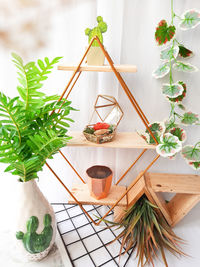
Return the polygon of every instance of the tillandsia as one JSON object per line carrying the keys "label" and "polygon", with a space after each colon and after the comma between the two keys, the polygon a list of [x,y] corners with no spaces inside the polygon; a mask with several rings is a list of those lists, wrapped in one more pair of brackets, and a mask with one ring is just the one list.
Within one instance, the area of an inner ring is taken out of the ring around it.
{"label": "tillandsia", "polygon": [[[47,79],[47,75],[51,72],[52,66],[59,61],[60,57],[56,57],[51,62],[46,56],[44,60],[39,59],[37,62],[30,62],[25,64],[19,55],[12,53],[13,62],[18,70],[18,78],[19,84],[17,88],[19,96],[11,98],[0,92],[0,162],[8,164],[4,172],[10,172],[14,175],[18,176],[20,181],[25,182],[38,177],[38,172],[41,171],[47,159],[51,159],[58,150],[66,145],[70,138],[67,134],[67,130],[70,126],[68,122],[74,122],[68,115],[73,109],[70,101],[58,101],[59,96],[55,95],[47,96],[41,89],[43,85],[43,81]],[[61,112],[53,112],[58,110]]]}
{"label": "tillandsia", "polygon": [[168,266],[164,250],[166,249],[170,252],[175,255],[184,255],[186,254],[180,250],[180,245],[184,241],[178,237],[177,237],[163,217],[160,212],[158,207],[154,205],[144,196],[143,196],[131,207],[127,210],[123,218],[117,223],[108,221],[104,221],[109,224],[109,228],[113,227],[117,227],[117,229],[122,229],[121,233],[114,239],[111,243],[117,240],[121,241],[120,255],[127,252],[131,249],[136,252],[136,257],[138,257],[138,266],[143,267],[146,263],[154,266],[154,258],[158,258],[158,253],[161,253],[163,261],[166,267]]}
{"label": "tillandsia", "polygon": [[[171,0],[171,20],[170,24],[165,20],[161,20],[158,24],[155,34],[155,39],[158,45],[163,47],[160,53],[160,57],[161,63],[157,69],[153,72],[153,76],[157,79],[163,78],[168,75],[169,79],[169,82],[162,85],[162,92],[166,99],[170,104],[171,108],[169,118],[164,123],[164,132],[163,129],[163,125],[160,130],[159,127],[164,122],[156,122],[149,125],[158,142],[157,153],[164,157],[174,158],[177,153],[181,151],[181,153],[188,163],[196,170],[200,169],[200,142],[198,142],[193,146],[182,146],[186,139],[186,131],[182,128],[185,126],[200,125],[200,120],[198,114],[187,109],[183,102],[186,96],[188,90],[186,82],[183,80],[179,81],[175,81],[173,77],[173,72],[175,71],[191,73],[198,71],[198,68],[184,60],[192,57],[195,54],[181,42],[176,37],[177,28],[174,22],[175,18],[179,20],[178,28],[185,31],[197,27],[200,23],[200,11],[193,9],[187,11],[182,15],[180,16],[175,13],[173,7],[173,0]],[[155,143],[148,131],[138,133],[149,143]]]}
{"label": "tillandsia", "polygon": [[[102,17],[100,16],[98,16],[97,19],[98,25],[92,29],[88,28],[85,29],[85,35],[89,36],[88,37],[88,43],[90,43],[90,41],[91,41],[93,37],[97,36],[102,44],[103,42],[103,37],[102,33],[105,33],[107,30],[107,24],[104,22]],[[98,47],[99,45],[97,41],[95,40],[92,45],[92,46],[96,46]]]}

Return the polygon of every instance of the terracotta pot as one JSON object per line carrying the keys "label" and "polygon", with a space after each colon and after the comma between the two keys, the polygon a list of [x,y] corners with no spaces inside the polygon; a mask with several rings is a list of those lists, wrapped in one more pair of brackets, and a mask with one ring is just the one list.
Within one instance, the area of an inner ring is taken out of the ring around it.
{"label": "terracotta pot", "polygon": [[91,46],[88,52],[87,57],[87,64],[90,65],[97,65],[101,66],[104,65],[105,56],[104,55],[100,47],[95,47]]}
{"label": "terracotta pot", "polygon": [[88,178],[88,184],[90,192],[90,195],[96,199],[101,199],[107,197],[108,194],[110,190],[112,182],[112,179],[113,173],[111,169],[105,166],[96,165],[91,167],[86,171]]}

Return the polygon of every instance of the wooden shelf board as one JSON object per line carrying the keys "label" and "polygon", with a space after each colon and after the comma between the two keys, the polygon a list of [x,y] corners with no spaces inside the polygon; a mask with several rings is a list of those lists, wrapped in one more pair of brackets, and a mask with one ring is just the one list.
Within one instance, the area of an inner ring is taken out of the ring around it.
{"label": "wooden shelf board", "polygon": [[[78,185],[74,185],[71,191],[76,198],[81,204],[92,205],[107,205],[112,206],[126,190],[126,187],[124,186],[119,186],[113,185],[110,190],[109,195],[105,198],[98,200],[90,196],[89,189],[87,184],[76,184]],[[127,205],[127,201],[126,196],[119,202],[118,206],[121,206],[126,207]],[[68,203],[71,204],[76,204],[75,200],[70,196],[68,198]]]}
{"label": "wooden shelf board", "polygon": [[152,189],[155,192],[168,192],[175,193],[196,194],[200,194],[200,176],[196,175],[188,174],[187,175],[183,174],[178,174],[158,173],[148,173],[148,174]]}
{"label": "wooden shelf board", "polygon": [[68,146],[78,146],[97,147],[116,148],[126,148],[151,149],[155,149],[156,147],[155,145],[151,145],[147,144],[143,138],[139,136],[136,132],[117,132],[115,137],[114,137],[113,141],[105,143],[100,144],[92,143],[94,142],[89,142],[84,136],[82,132],[69,132],[69,136],[70,136],[74,137],[69,141]]}
{"label": "wooden shelf board", "polygon": [[[97,66],[89,65],[82,65],[79,69],[79,71],[86,71],[103,72],[112,72],[112,69],[110,65]],[[134,65],[114,65],[117,71],[120,72],[126,72],[133,73],[137,72],[137,67]],[[63,64],[58,66],[58,70],[73,71],[75,71],[77,67],[76,65],[71,65]]]}

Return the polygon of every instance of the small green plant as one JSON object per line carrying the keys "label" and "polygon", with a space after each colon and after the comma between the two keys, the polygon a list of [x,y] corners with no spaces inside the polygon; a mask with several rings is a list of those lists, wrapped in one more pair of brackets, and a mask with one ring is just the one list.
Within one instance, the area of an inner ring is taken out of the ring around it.
{"label": "small green plant", "polygon": [[[88,43],[90,43],[90,41],[91,41],[93,37],[97,36],[101,42],[102,44],[103,42],[103,37],[102,33],[105,33],[107,30],[107,24],[104,22],[102,17],[100,16],[98,16],[97,19],[98,25],[92,29],[88,28],[86,28],[85,33],[88,37]],[[94,46],[98,47],[99,45],[97,41],[95,40],[92,45],[93,46]]]}
{"label": "small green plant", "polygon": [[[175,255],[186,255],[180,250],[179,245],[182,241],[179,237],[177,237],[160,213],[158,207],[149,202],[147,198],[143,196],[131,207],[127,210],[123,218],[117,223],[106,221],[104,221],[110,224],[109,228],[111,227],[115,227],[118,229],[122,229],[121,233],[114,239],[111,243],[117,240],[121,241],[120,255],[128,251],[133,248],[132,252],[136,250],[136,257],[138,257],[138,266],[144,267],[145,263],[154,266],[154,257],[158,257],[158,253],[161,252],[162,258],[164,263],[166,267],[168,267],[164,249],[166,249],[170,252]],[[125,250],[123,250],[125,246]]]}
{"label": "small green plant", "polygon": [[[46,56],[44,60],[39,59],[37,62],[24,63],[21,57],[14,53],[12,53],[13,61],[18,70],[18,78],[19,84],[17,88],[20,96],[11,98],[0,92],[0,161],[8,165],[4,172],[10,172],[14,175],[18,176],[20,181],[25,182],[38,177],[38,172],[41,171],[47,159],[51,159],[58,150],[66,145],[70,138],[67,134],[67,130],[69,126],[68,122],[74,122],[68,116],[70,111],[74,110],[70,105],[71,101],[58,101],[59,97],[54,95],[48,96],[41,91],[43,84],[54,65],[61,59],[57,57],[50,61]],[[53,112],[59,110],[61,112]]]}
{"label": "small green plant", "polygon": [[24,233],[20,231],[16,233],[16,237],[18,240],[22,240],[24,246],[26,250],[32,254],[39,253],[43,251],[47,248],[48,248],[52,239],[53,233],[53,229],[51,225],[52,220],[50,215],[49,214],[45,214],[43,224],[44,222],[44,228],[42,232],[40,234],[36,233],[37,230],[39,225],[39,221],[37,217],[35,216],[31,216],[29,220],[27,222],[27,231],[24,235]]}

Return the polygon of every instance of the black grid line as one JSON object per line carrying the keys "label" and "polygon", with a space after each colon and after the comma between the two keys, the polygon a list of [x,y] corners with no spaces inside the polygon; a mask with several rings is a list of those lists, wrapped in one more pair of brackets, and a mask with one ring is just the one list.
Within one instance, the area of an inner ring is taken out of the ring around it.
{"label": "black grid line", "polygon": [[[73,212],[73,208],[77,208],[78,206],[73,204],[63,203],[52,203],[52,207],[53,206],[59,205],[64,207],[62,209],[55,212],[55,216],[59,214],[61,212],[66,212],[66,220],[65,218],[61,220],[57,221],[57,225],[58,231],[61,237],[62,241],[65,246],[66,252],[67,253],[72,264],[72,266],[76,267],[75,266],[76,261],[82,258],[87,256],[90,260],[92,263],[94,267],[102,267],[106,264],[110,262],[113,262],[113,266],[121,267],[119,266],[117,258],[119,258],[119,254],[113,256],[112,254],[107,247],[107,245],[110,245],[110,241],[104,243],[102,239],[99,234],[107,230],[108,230],[112,233],[113,237],[113,239],[117,236],[114,231],[110,228],[106,228],[109,226],[108,225],[105,221],[104,223],[106,227],[102,229],[98,229],[97,231],[93,225],[93,224],[82,210],[80,210],[80,213],[74,215],[70,215],[69,211],[72,210]],[[97,265],[96,264],[90,254],[100,249],[104,248],[108,254],[106,255],[109,255],[109,259],[105,259],[105,261],[104,262]],[[72,258],[68,249],[69,246],[80,242],[84,248],[86,252],[87,253],[84,252],[79,256],[75,258]],[[100,242],[99,246],[91,250],[89,250],[84,242],[85,239],[93,237],[94,236],[96,236]],[[64,239],[63,236],[74,231],[77,235],[78,239],[74,241],[70,242],[66,244]],[[62,222],[63,223],[68,221],[70,221],[74,229],[70,229],[69,231],[65,231],[61,233],[59,226]],[[92,233],[82,237],[79,232],[78,230],[85,227],[89,226],[90,225],[93,230],[93,232]],[[77,227],[76,226],[73,220],[73,219],[77,218],[83,215],[84,215],[87,221],[87,223],[85,223]],[[87,209],[88,212],[95,212],[97,213],[100,218],[101,216],[99,210],[102,206],[100,205],[96,206],[90,205],[92,209]],[[124,267],[125,267],[129,260],[132,253],[133,249],[130,249],[127,253],[128,256],[123,266]],[[107,217],[112,216],[114,212],[112,210],[108,215]],[[121,245],[120,239],[116,241]],[[93,221],[98,221],[99,219],[98,218]],[[87,267],[92,267],[91,265]],[[125,249],[123,249],[124,253]]]}

